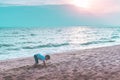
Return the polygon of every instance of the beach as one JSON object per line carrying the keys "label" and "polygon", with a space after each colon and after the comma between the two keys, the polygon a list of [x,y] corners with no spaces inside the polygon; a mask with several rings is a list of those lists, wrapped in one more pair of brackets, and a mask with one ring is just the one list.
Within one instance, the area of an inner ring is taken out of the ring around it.
{"label": "beach", "polygon": [[12,59],[4,61],[0,61],[0,80],[120,80],[120,45],[115,45],[117,46],[113,46],[97,48],[81,50],[64,52],[63,53],[51,54],[51,58],[48,62],[47,60],[47,67],[44,67],[42,62],[40,61],[39,60],[39,65],[36,67],[33,66],[34,62],[34,61],[33,57],[24,58],[16,59]]}

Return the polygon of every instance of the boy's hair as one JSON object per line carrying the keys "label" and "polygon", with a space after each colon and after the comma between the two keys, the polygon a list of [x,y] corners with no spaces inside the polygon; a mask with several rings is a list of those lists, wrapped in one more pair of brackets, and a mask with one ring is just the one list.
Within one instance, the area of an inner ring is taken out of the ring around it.
{"label": "boy's hair", "polygon": [[48,59],[50,59],[50,55],[48,55],[44,56]]}

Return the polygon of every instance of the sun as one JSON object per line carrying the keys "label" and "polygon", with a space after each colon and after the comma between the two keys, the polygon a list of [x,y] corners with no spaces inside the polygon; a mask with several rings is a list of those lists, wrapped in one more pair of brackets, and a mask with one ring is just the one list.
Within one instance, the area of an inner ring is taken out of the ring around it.
{"label": "sun", "polygon": [[85,8],[89,8],[90,6],[90,2],[89,1],[91,0],[72,0],[71,4],[72,4],[79,7]]}

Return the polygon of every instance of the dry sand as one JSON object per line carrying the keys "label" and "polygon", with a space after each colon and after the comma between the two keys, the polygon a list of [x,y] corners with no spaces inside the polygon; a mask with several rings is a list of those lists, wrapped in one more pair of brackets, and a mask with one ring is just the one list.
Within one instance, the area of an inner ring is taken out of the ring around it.
{"label": "dry sand", "polygon": [[31,58],[17,59],[4,61],[0,61],[0,80],[120,80],[120,45],[117,46],[105,47],[100,48],[83,50],[77,51],[72,51],[64,53],[56,54],[51,55],[51,60],[47,61],[47,68],[43,67],[43,65],[41,61],[37,67],[33,67],[34,61],[34,59],[30,57]]}

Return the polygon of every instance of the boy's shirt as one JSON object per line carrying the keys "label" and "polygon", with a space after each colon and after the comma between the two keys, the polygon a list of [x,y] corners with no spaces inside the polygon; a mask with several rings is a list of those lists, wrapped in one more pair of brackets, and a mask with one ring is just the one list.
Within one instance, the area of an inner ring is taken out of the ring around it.
{"label": "boy's shirt", "polygon": [[41,54],[36,54],[38,59],[43,60],[41,61],[45,61],[45,56],[44,56]]}

